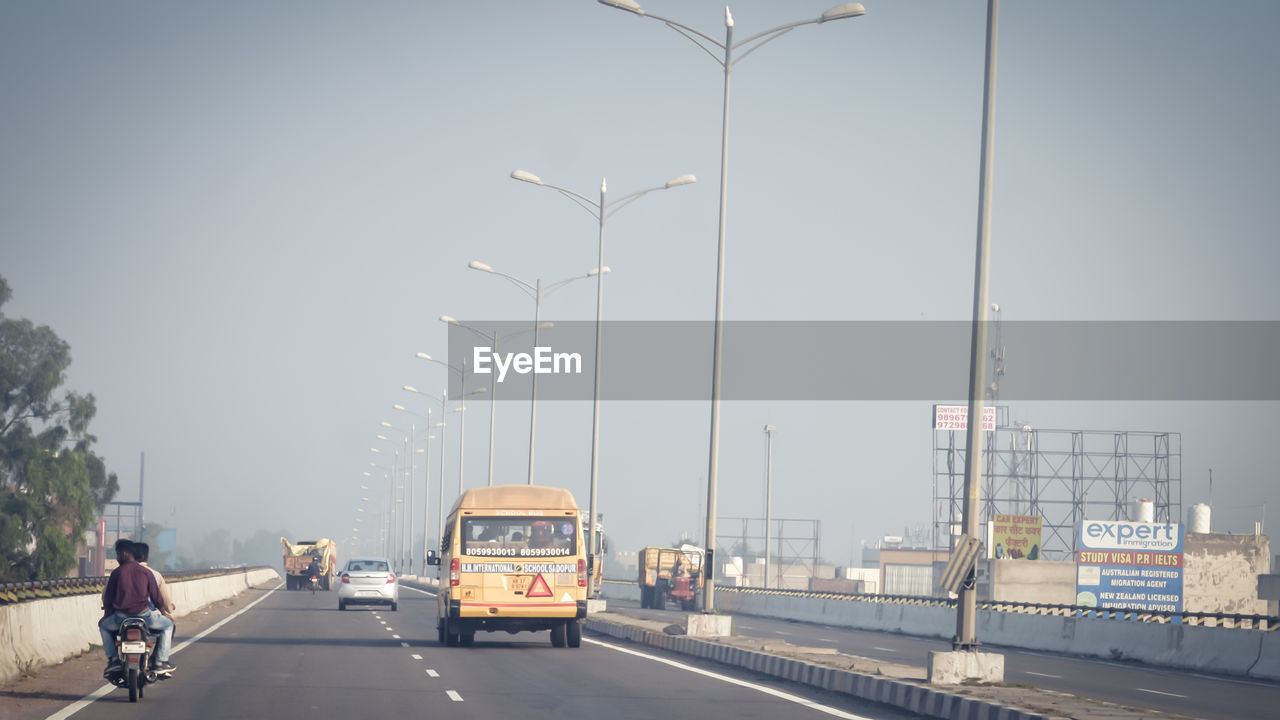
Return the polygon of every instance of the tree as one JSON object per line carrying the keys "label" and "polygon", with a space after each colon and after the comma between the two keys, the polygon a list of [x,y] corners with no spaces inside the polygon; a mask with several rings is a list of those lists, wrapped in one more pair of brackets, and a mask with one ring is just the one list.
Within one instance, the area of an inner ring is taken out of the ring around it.
{"label": "tree", "polygon": [[75,564],[75,547],[98,513],[119,489],[116,474],[107,472],[105,462],[90,450],[96,438],[86,430],[96,411],[93,394],[82,395],[68,390],[58,395],[71,360],[69,346],[47,326],[36,326],[28,320],[7,318],[1,310],[12,294],[8,283],[0,276],[0,582],[12,582],[64,576]]}

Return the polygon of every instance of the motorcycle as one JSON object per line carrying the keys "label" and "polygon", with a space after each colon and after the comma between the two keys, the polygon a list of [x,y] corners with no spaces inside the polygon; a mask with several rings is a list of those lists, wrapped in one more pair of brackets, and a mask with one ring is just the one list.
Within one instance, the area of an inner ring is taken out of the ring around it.
{"label": "motorcycle", "polygon": [[149,632],[145,618],[130,617],[124,619],[116,633],[116,646],[121,664],[120,669],[109,678],[114,685],[128,689],[130,702],[134,702],[143,697],[145,685],[157,682],[159,677],[152,667],[156,641],[156,637]]}
{"label": "motorcycle", "polygon": [[312,572],[309,575],[309,580],[308,585],[310,589],[313,594],[315,593],[319,584],[319,578],[318,573]]}

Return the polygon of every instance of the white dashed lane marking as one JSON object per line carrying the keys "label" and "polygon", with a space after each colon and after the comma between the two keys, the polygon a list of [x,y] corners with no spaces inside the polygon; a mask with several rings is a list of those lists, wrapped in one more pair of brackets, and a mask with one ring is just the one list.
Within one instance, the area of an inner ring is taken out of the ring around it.
{"label": "white dashed lane marking", "polygon": [[421,660],[422,658],[423,657],[419,654],[412,654],[411,657],[416,660]]}
{"label": "white dashed lane marking", "polygon": [[1134,688],[1138,691],[1172,697],[1181,698],[1186,698],[1189,696],[1154,690],[1139,688]]}
{"label": "white dashed lane marking", "polygon": [[452,700],[456,702],[463,702],[463,698],[455,691],[449,690],[445,692],[450,698]]}
{"label": "white dashed lane marking", "polygon": [[438,678],[439,676],[438,672],[433,669],[426,669],[427,676],[434,678]]}
{"label": "white dashed lane marking", "polygon": [[886,652],[897,652],[895,649],[880,647],[873,646],[872,650],[873,649],[878,650]]}
{"label": "white dashed lane marking", "polygon": [[397,634],[393,634],[393,639],[400,639],[401,636]]}

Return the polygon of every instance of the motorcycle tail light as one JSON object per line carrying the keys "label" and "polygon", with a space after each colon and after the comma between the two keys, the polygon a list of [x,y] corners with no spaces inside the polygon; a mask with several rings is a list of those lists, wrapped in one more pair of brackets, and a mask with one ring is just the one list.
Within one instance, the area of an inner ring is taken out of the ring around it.
{"label": "motorcycle tail light", "polygon": [[460,564],[459,559],[455,557],[451,560],[450,569],[450,586],[458,586],[460,583]]}
{"label": "motorcycle tail light", "polygon": [[125,635],[125,639],[131,641],[137,641],[142,639],[141,629],[136,628],[127,628]]}
{"label": "motorcycle tail light", "polygon": [[350,584],[350,577],[348,574],[344,573],[341,577],[341,582],[345,584]]}
{"label": "motorcycle tail light", "polygon": [[586,587],[587,585],[586,560],[580,558],[577,562],[578,564],[578,587]]}

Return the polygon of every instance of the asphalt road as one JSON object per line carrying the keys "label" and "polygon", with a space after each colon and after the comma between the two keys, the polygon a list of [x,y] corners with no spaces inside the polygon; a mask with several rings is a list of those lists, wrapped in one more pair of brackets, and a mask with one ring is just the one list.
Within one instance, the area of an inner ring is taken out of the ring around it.
{"label": "asphalt road", "polygon": [[[1280,717],[1280,684],[1135,665],[991,646],[987,648],[1005,655],[1006,683],[1032,683],[1037,687],[1130,706],[1214,720],[1233,720]],[[948,642],[882,632],[861,631],[752,616],[734,617],[734,631],[739,635],[780,639],[796,645],[811,647],[831,647],[852,655],[925,667],[929,650],[951,650]],[[641,610],[638,602],[609,599],[609,609],[631,615],[674,622],[685,614],[671,611]]]}
{"label": "asphalt road", "polygon": [[116,689],[96,700],[50,717],[88,719],[157,717],[174,720],[205,718],[359,718],[363,720],[445,714],[452,718],[582,718],[692,720],[732,717],[736,720],[833,717],[902,720],[916,716],[836,694],[822,692],[585,633],[581,649],[551,648],[547,633],[479,634],[472,648],[446,648],[436,643],[434,596],[402,585],[398,612],[383,608],[337,610],[336,593],[275,591],[198,640],[178,650],[173,657],[179,668],[173,679],[149,687],[139,704],[129,704],[125,691]]}

